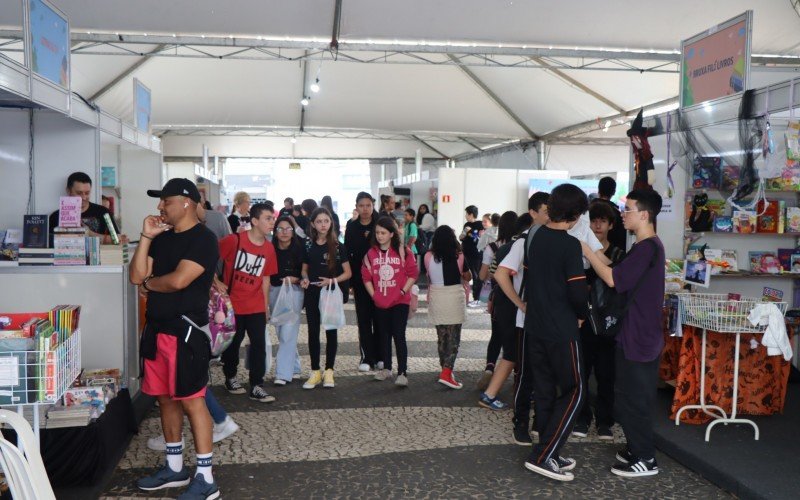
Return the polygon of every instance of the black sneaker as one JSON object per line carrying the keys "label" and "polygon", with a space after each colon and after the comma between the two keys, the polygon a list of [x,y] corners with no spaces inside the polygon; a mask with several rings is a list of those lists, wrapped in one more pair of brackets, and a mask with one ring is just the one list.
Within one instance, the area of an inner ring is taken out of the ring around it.
{"label": "black sneaker", "polygon": [[227,391],[232,394],[243,394],[247,391],[236,378],[229,378],[231,379],[226,379],[224,385]]}
{"label": "black sneaker", "polygon": [[636,461],[636,457],[632,453],[627,446],[617,451],[616,455],[616,459],[624,464],[628,464]]}
{"label": "black sneaker", "polygon": [[576,461],[572,458],[568,458],[557,456],[555,459],[561,471],[569,471],[573,470],[576,466]]}
{"label": "black sneaker", "polygon": [[597,435],[599,440],[604,441],[613,441],[614,435],[610,427],[611,426],[607,426],[602,425],[597,427]]}
{"label": "black sneaker", "polygon": [[574,426],[572,433],[573,436],[581,438],[585,438],[588,436],[588,432],[589,428],[588,424],[579,423]]}
{"label": "black sneaker", "polygon": [[611,472],[616,475],[623,477],[640,477],[656,475],[659,471],[655,458],[649,460],[637,459],[627,464],[616,464],[611,467]]}
{"label": "black sneaker", "polygon": [[524,464],[525,468],[529,470],[555,480],[566,482],[574,480],[574,475],[570,472],[562,471],[559,467],[555,459],[551,458],[540,464],[537,464],[529,459]]}
{"label": "black sneaker", "polygon": [[528,446],[532,445],[532,439],[525,425],[521,426],[514,426],[513,431],[513,439],[515,444],[522,446]]}
{"label": "black sneaker", "polygon": [[275,397],[270,395],[260,386],[257,385],[252,387],[249,396],[250,399],[253,400],[266,403],[270,403],[275,401]]}

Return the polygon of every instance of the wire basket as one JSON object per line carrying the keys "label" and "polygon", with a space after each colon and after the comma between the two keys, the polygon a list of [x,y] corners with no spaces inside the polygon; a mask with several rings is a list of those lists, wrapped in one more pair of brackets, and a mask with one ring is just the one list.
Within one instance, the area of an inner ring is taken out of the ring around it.
{"label": "wire basket", "polygon": [[[747,318],[751,310],[756,306],[768,302],[759,298],[743,297],[738,300],[730,300],[726,294],[694,294],[683,293],[678,294],[680,315],[683,324],[718,332],[739,333],[764,333],[766,326],[752,325]],[[787,309],[787,302],[769,302],[776,305],[784,316]]]}
{"label": "wire basket", "polygon": [[78,328],[72,335],[51,350],[34,350],[30,349],[10,350],[0,350],[0,405],[54,404],[66,391],[80,374],[81,366],[81,335]]}

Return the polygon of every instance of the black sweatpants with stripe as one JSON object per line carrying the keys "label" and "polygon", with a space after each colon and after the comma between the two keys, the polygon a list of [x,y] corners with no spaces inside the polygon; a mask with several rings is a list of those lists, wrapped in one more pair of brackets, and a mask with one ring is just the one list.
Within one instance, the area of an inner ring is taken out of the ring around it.
{"label": "black sweatpants with stripe", "polygon": [[540,464],[559,455],[561,448],[567,440],[578,417],[585,397],[585,389],[582,375],[583,363],[580,341],[554,342],[539,339],[527,334],[527,360],[526,369],[530,369],[532,373],[534,392],[534,409],[536,416],[535,423],[539,436],[539,442],[534,445],[529,460],[534,463]]}

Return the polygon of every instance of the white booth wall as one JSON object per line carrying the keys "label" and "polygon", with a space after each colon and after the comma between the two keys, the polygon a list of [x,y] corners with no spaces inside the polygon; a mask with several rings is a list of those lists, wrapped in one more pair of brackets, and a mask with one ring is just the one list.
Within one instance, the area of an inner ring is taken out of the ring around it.
{"label": "white booth wall", "polygon": [[567,179],[569,176],[567,171],[558,171],[470,168],[440,168],[438,175],[438,225],[448,225],[455,229],[460,229],[465,221],[464,210],[467,205],[476,205],[480,213],[502,213],[506,211],[526,212],[530,179],[540,178],[551,179]]}
{"label": "white booth wall", "polygon": [[0,176],[3,186],[3,201],[0,205],[0,228],[22,228],[22,215],[26,213],[28,197],[29,169],[29,112],[25,110],[0,110]]}
{"label": "white booth wall", "polygon": [[569,172],[570,177],[593,175],[598,176],[605,174],[613,174],[620,171],[628,171],[630,163],[630,146],[625,144],[610,146],[586,145],[554,145],[545,147],[545,170],[564,170]]}
{"label": "white booth wall", "polygon": [[147,196],[146,191],[150,189],[160,189],[163,184],[161,165],[161,156],[150,151],[122,145],[120,153],[120,167],[118,172],[120,187],[121,210],[124,215],[121,230],[135,240],[139,240],[138,235],[141,230],[143,220],[148,215],[157,214],[158,200]]}

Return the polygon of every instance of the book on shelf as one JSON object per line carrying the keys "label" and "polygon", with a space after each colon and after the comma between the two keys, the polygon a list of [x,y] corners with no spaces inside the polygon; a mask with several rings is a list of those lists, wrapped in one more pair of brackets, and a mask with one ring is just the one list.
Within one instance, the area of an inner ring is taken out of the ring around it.
{"label": "book on shelf", "polygon": [[777,250],[777,254],[781,267],[783,271],[787,272],[791,271],[791,258],[793,254],[800,253],[800,251],[793,249],[779,248]]}
{"label": "book on shelf", "polygon": [[19,246],[22,242],[22,230],[13,228],[0,231],[0,261],[16,261],[18,257]]}
{"label": "book on shelf", "polygon": [[706,248],[704,251],[704,255],[705,259],[710,267],[711,273],[713,275],[719,274],[723,270],[722,251],[721,249],[714,249]]}
{"label": "book on shelf", "polygon": [[45,215],[23,215],[23,246],[29,248],[46,248],[48,245],[48,217]]}
{"label": "book on shelf", "polygon": [[124,243],[119,245],[100,245],[100,261],[102,265],[123,265],[129,263],[130,253],[128,244]]}
{"label": "book on shelf", "polygon": [[18,257],[18,262],[20,266],[35,265],[53,265],[54,261],[54,250],[50,248],[30,248],[20,247]]}
{"label": "book on shelf", "polygon": [[800,233],[800,207],[786,207],[786,226],[785,231],[788,233]]}
{"label": "book on shelf", "polygon": [[733,232],[733,221],[732,217],[728,216],[718,216],[714,218],[713,227],[713,232],[720,232],[729,233]]}
{"label": "book on shelf", "polygon": [[791,191],[795,191],[800,189],[800,162],[797,160],[787,159],[782,169],[781,175],[782,176],[766,180],[766,190]]}
{"label": "book on shelf", "polygon": [[81,234],[61,233],[56,233],[53,238],[54,246],[54,265],[86,265],[86,243],[85,236]]}
{"label": "book on shelf", "polygon": [[59,227],[73,227],[80,228],[82,224],[81,215],[81,211],[82,201],[80,197],[68,196],[61,196],[59,204]]}
{"label": "book on shelf", "polygon": [[739,185],[741,168],[737,165],[732,165],[725,162],[722,166],[720,188],[723,191],[733,191],[737,189]]}
{"label": "book on shelf", "polygon": [[695,156],[692,167],[692,185],[694,189],[703,188],[719,188],[720,184],[721,170],[721,157],[713,157]]}
{"label": "book on shelf", "polygon": [[769,287],[763,287],[762,297],[765,301],[778,302],[783,301],[784,292],[781,290]]}
{"label": "book on shelf", "polygon": [[780,262],[775,252],[767,251],[750,251],[748,253],[750,264],[750,271],[756,273],[761,273],[778,274],[781,270]]}
{"label": "book on shelf", "polygon": [[106,395],[102,387],[94,386],[88,387],[84,385],[79,387],[71,387],[67,389],[64,395],[64,406],[68,407],[75,406],[88,407],[91,411],[91,418],[97,418],[103,413],[108,402]]}
{"label": "book on shelf", "polygon": [[751,234],[756,232],[757,224],[757,216],[755,211],[738,210],[733,212],[733,233]]}
{"label": "book on shelf", "polygon": [[725,269],[726,272],[739,272],[737,251],[734,249],[723,249],[721,255],[721,260],[726,263],[727,263],[727,267]]}
{"label": "book on shelf", "polygon": [[759,200],[756,207],[757,219],[757,232],[762,233],[778,233],[779,225],[780,203],[776,200]]}

